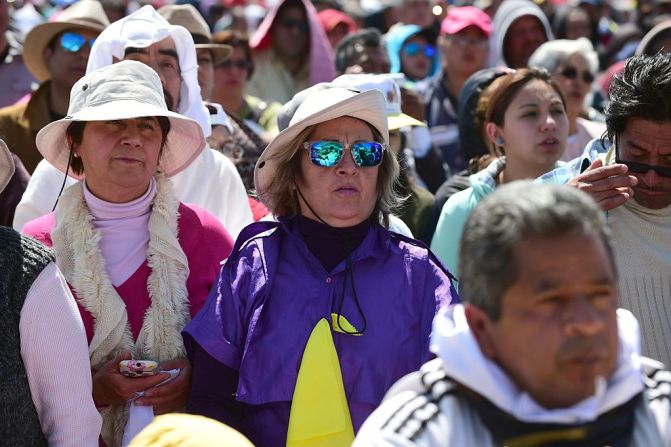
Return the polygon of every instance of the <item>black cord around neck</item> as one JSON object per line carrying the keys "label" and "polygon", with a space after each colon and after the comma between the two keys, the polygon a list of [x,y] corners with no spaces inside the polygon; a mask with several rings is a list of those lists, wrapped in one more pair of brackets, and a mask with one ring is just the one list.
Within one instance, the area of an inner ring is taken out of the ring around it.
{"label": "black cord around neck", "polygon": [[68,162],[66,168],[65,175],[63,181],[56,200],[52,209],[51,212],[54,212],[65,186],[68,177],[68,173],[70,168],[73,156],[73,151],[71,146],[69,153],[68,160]]}
{"label": "black cord around neck", "polygon": [[[350,335],[363,335],[367,326],[367,321],[356,292],[353,273],[351,254],[353,251],[353,247],[351,247],[349,236],[344,232],[336,231],[341,236],[345,251],[345,261],[346,265],[342,291],[340,295],[337,310],[336,324],[341,332]],[[348,282],[348,278],[350,279],[352,292],[357,310],[361,317],[363,324],[361,330],[353,332],[343,328],[340,321],[342,317],[342,310]],[[321,223],[332,229],[338,230],[337,228],[330,225],[321,218],[311,206],[302,193],[297,185],[295,185],[298,194],[311,212]]]}

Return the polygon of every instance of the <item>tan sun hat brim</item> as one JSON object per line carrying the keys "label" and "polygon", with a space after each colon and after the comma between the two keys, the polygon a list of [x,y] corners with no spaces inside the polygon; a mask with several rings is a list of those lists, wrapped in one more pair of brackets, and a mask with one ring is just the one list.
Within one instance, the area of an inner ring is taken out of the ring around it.
{"label": "tan sun hat brim", "polygon": [[0,193],[2,192],[9,182],[11,178],[14,173],[15,167],[13,159],[11,154],[6,144],[3,140],[0,140]]}
{"label": "tan sun hat brim", "polygon": [[220,44],[195,44],[196,50],[200,49],[204,49],[208,50],[212,53],[213,57],[213,66],[215,67],[219,65],[228,59],[231,55],[233,51],[232,47],[228,45]]}
{"label": "tan sun hat brim", "polygon": [[318,91],[307,97],[297,109],[288,127],[277,135],[266,148],[257,161],[254,172],[254,179],[256,192],[261,201],[273,212],[273,198],[269,196],[268,191],[269,186],[277,170],[280,159],[279,155],[288,150],[294,150],[294,148],[288,148],[288,144],[292,141],[307,127],[345,116],[357,118],[370,124],[376,128],[384,138],[384,142],[388,145],[389,139],[385,100],[383,94],[377,90],[371,90],[364,92],[359,92],[343,88],[335,87]]}

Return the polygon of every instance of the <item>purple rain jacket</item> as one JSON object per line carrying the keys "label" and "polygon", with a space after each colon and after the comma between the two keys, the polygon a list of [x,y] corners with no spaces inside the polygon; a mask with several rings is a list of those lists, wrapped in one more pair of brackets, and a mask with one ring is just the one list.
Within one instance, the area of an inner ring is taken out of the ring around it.
{"label": "purple rain jacket", "polygon": [[[205,305],[184,331],[196,343],[188,343],[192,350],[204,349],[215,361],[239,372],[235,400],[247,404],[242,423],[229,420],[222,420],[248,436],[257,447],[285,445],[291,402],[305,345],[316,323],[324,317],[331,323],[331,314],[337,312],[345,278],[345,261],[328,273],[309,251],[293,219],[281,219],[278,227],[250,239],[226,261]],[[429,340],[433,317],[440,308],[459,300],[449,275],[430,252],[415,241],[400,237],[375,223],[351,256],[356,292],[367,323],[364,335],[357,336],[336,332],[332,334],[340,362],[345,390],[355,432],[379,404],[387,391],[398,379],[416,370],[430,358]],[[364,325],[349,285],[340,312],[358,331]],[[204,388],[217,386],[217,376],[192,382],[192,392],[202,395],[215,394]],[[193,402],[188,405],[189,411],[209,415]]]}

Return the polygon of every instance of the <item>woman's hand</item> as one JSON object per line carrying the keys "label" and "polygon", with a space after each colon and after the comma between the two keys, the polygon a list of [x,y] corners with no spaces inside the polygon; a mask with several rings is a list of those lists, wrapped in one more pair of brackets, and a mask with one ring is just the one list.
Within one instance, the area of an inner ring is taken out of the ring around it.
{"label": "woman's hand", "polygon": [[144,396],[138,399],[135,403],[138,405],[149,405],[153,406],[154,412],[157,415],[176,411],[185,407],[190,386],[191,376],[191,366],[189,360],[184,358],[165,362],[159,365],[159,369],[163,371],[167,371],[178,368],[181,370],[178,376],[173,380],[165,385],[155,386],[145,392]]}
{"label": "woman's hand", "polygon": [[98,406],[105,405],[125,405],[128,400],[135,397],[135,393],[147,390],[155,386],[170,377],[168,373],[160,373],[154,376],[131,378],[122,375],[119,370],[119,362],[122,360],[130,360],[131,356],[130,352],[124,352],[123,354],[108,362],[100,369],[93,374],[93,396],[94,400]]}

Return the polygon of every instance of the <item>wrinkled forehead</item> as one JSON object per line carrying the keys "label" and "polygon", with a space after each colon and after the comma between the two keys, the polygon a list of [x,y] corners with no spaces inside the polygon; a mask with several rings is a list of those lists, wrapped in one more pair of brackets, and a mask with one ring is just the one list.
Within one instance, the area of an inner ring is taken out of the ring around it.
{"label": "wrinkled forehead", "polygon": [[131,54],[139,53],[140,54],[149,54],[155,52],[159,55],[169,56],[174,58],[179,63],[179,54],[178,54],[175,42],[171,37],[167,37],[159,41],[143,47],[130,45],[126,46],[123,56],[125,58]]}

